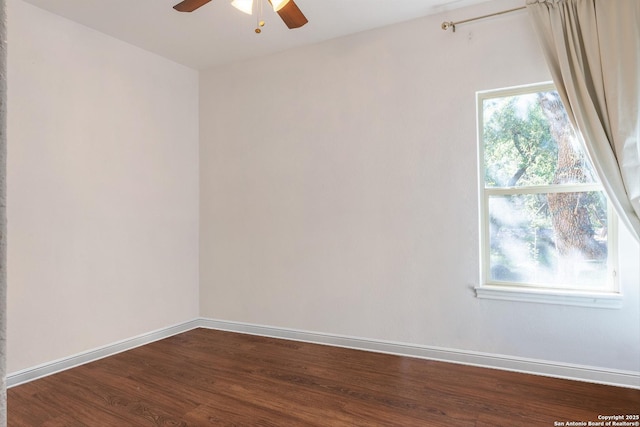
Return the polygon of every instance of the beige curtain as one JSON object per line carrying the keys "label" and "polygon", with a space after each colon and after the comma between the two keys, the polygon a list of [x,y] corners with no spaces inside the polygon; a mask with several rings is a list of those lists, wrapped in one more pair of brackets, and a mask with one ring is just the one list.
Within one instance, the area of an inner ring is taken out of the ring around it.
{"label": "beige curtain", "polygon": [[527,0],[527,8],[557,88],[573,123],[580,132],[592,161],[607,192],[620,217],[638,241],[640,241],[640,11],[640,0]]}

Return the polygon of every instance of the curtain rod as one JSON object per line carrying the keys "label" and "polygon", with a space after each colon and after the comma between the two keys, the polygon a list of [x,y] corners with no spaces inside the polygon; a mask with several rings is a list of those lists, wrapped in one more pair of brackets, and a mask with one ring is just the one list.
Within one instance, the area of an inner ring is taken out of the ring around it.
{"label": "curtain rod", "polygon": [[526,6],[519,7],[498,12],[477,17],[467,19],[455,22],[451,21],[448,22],[446,21],[441,24],[441,28],[444,30],[451,28],[454,33],[456,29],[456,25],[478,20],[487,18],[512,12],[524,9],[527,7]]}

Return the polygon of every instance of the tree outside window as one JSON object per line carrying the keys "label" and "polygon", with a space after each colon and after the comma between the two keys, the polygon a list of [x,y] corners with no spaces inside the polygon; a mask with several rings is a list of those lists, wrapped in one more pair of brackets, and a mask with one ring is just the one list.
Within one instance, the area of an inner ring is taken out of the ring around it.
{"label": "tree outside window", "polygon": [[609,292],[615,291],[613,252],[612,248],[614,218],[599,180],[583,147],[572,127],[558,94],[551,84],[478,93],[480,147],[482,256],[483,284],[543,289],[596,291]]}

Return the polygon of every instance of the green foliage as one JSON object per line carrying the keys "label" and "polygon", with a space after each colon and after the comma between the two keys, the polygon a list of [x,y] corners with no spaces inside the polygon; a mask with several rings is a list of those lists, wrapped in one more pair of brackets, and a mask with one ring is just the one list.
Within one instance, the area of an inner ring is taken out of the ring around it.
{"label": "green foliage", "polygon": [[[551,134],[548,122],[544,114],[537,94],[521,95],[485,100],[484,106],[483,146],[485,166],[485,186],[490,187],[509,187],[547,185],[553,182],[558,160],[558,146]],[[523,254],[528,253],[526,257],[535,265],[543,265],[550,269],[553,259],[551,254],[553,250],[551,218],[549,214],[546,193],[505,197],[507,202],[502,212],[492,210],[492,221],[494,225],[492,235],[491,265],[502,267],[501,274],[507,277],[520,269],[514,263],[514,257],[504,252],[504,242],[520,242]],[[521,218],[517,221],[512,220],[517,216]]]}
{"label": "green foliage", "polygon": [[551,184],[556,170],[558,147],[551,135],[548,123],[536,98],[536,94],[530,94],[486,100],[484,104],[484,133],[485,185],[489,187],[504,187],[540,185]]}

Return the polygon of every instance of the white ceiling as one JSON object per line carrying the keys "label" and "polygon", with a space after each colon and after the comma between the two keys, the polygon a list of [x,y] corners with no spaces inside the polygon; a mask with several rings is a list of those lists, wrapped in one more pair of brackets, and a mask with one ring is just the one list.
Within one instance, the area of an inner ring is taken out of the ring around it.
{"label": "white ceiling", "polygon": [[203,69],[226,63],[242,60],[363,31],[477,3],[488,0],[294,0],[309,20],[308,24],[299,29],[289,30],[275,13],[268,8],[264,7],[264,19],[267,23],[261,34],[255,34],[256,18],[242,13],[230,5],[230,0],[214,0],[192,13],[182,13],[174,11],[172,6],[181,0],[23,0],[29,3],[195,69]]}

